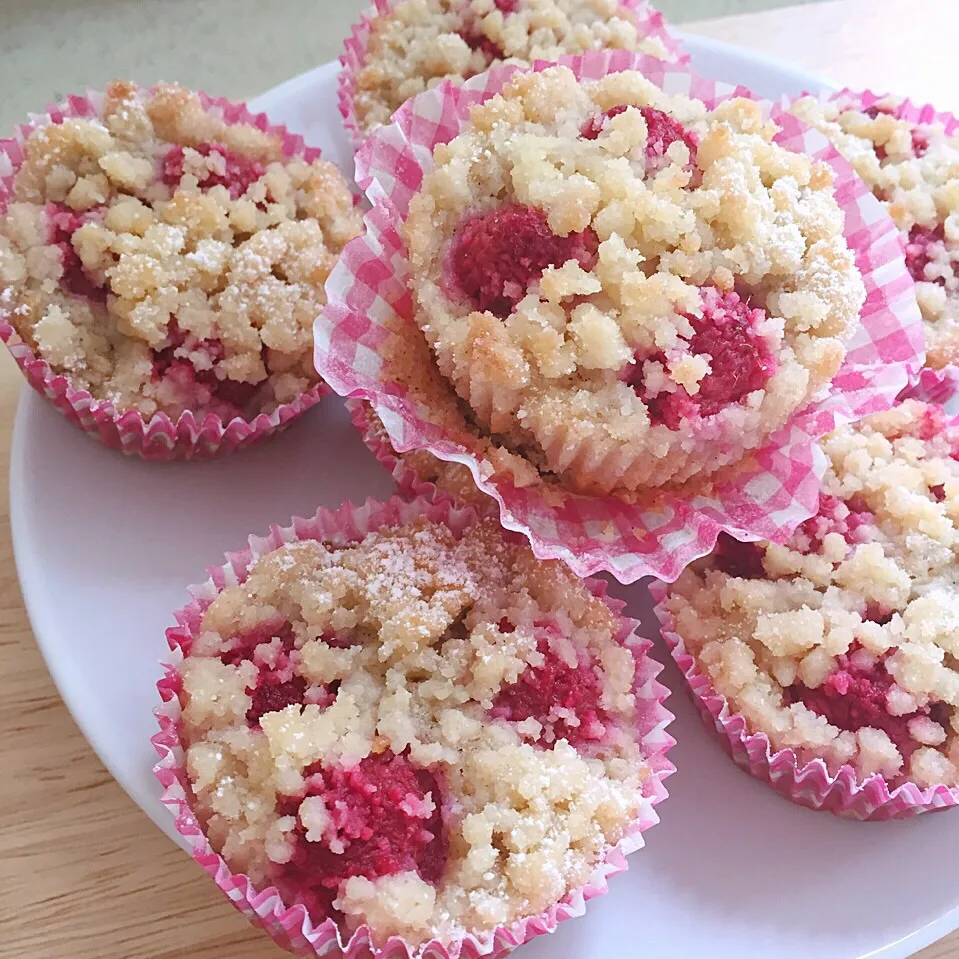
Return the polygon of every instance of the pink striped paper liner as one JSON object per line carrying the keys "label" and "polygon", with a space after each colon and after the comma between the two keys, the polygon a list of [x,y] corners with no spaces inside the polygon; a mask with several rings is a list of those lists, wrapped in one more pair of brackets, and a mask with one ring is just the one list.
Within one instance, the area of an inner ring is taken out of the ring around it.
{"label": "pink striped paper liner", "polygon": [[[378,17],[388,15],[401,0],[373,0],[373,5],[362,14],[360,21],[353,26],[338,60],[342,67],[338,81],[338,104],[345,128],[355,148],[359,148],[369,134],[361,131],[354,108],[356,73],[364,66],[373,22]],[[672,35],[662,14],[645,0],[621,0],[621,5],[635,15],[637,24],[637,34],[643,39],[658,40],[665,48],[667,60],[682,63],[689,61],[689,55],[683,51],[680,41]]]}
{"label": "pink striped paper liner", "polygon": [[715,732],[725,751],[740,768],[757,779],[766,782],[783,797],[812,810],[829,812],[846,819],[875,821],[910,818],[925,812],[942,810],[959,805],[959,787],[937,786],[921,787],[912,782],[893,787],[878,773],[861,780],[852,765],[844,764],[832,775],[821,758],[802,763],[793,749],[774,750],[766,734],[749,732],[745,718],[732,710],[727,699],[715,689],[709,677],[700,670],[695,658],[686,650],[683,638],[675,630],[674,618],[664,604],[669,590],[664,583],[652,583],[650,588],[663,638],[686,681],[686,686],[707,728]]}
{"label": "pink striped paper liner", "polygon": [[[322,382],[269,414],[263,413],[249,421],[237,417],[225,424],[212,414],[201,417],[185,411],[175,422],[162,412],[145,420],[138,412],[117,410],[111,402],[96,399],[87,391],[73,387],[66,376],[57,373],[21,339],[13,326],[10,313],[0,302],[0,337],[9,349],[30,385],[74,424],[110,448],[148,460],[207,458],[247,447],[283,429],[331,390]],[[46,125],[62,123],[65,118],[97,116],[102,108],[104,94],[89,90],[85,96],[71,95],[61,104],[48,106],[44,114],[30,115],[28,122],[19,126],[12,138],[0,139],[0,216],[13,196],[13,180],[24,158],[23,145],[33,131]],[[290,133],[282,126],[271,124],[265,114],[253,114],[245,105],[199,92],[204,108],[217,111],[227,123],[245,123],[282,137],[286,156],[312,161],[320,157],[320,150],[306,146],[301,136]]]}
{"label": "pink striped paper liner", "polygon": [[376,416],[368,402],[348,398],[345,403],[354,425],[360,433],[364,443],[384,468],[390,473],[397,485],[399,495],[405,499],[421,498],[433,502],[446,498],[462,505],[469,505],[483,513],[496,513],[496,502],[476,488],[471,491],[475,496],[461,497],[439,487],[435,482],[423,478],[404,457],[396,452],[387,438],[382,435],[383,430],[377,429]]}
{"label": "pink striped paper liner", "polygon": [[[357,180],[373,205],[364,235],[349,243],[327,283],[328,307],[315,325],[316,367],[338,394],[370,400],[399,453],[421,447],[441,459],[467,465],[478,487],[496,499],[504,527],[525,533],[539,558],[562,558],[582,577],[606,569],[624,583],[649,575],[672,582],[691,561],[711,551],[721,530],[739,539],[785,541],[796,526],[816,511],[824,460],[815,440],[840,424],[889,407],[923,359],[921,322],[912,279],[907,274],[895,224],[826,138],[787,113],[783,105],[760,100],[763,111],[782,127],[778,140],[787,149],[808,152],[835,170],[837,199],[846,216],[846,237],[865,280],[867,295],[860,326],[847,347],[847,357],[832,386],[733,471],[726,471],[711,495],[702,495],[694,479],[680,490],[661,490],[653,506],[633,506],[616,497],[576,495],[555,482],[520,488],[492,471],[470,444],[466,422],[454,437],[432,418],[430,407],[406,385],[391,380],[380,349],[392,330],[408,330],[411,337],[421,336],[412,318],[412,302],[407,287],[405,249],[398,229],[432,159],[432,148],[453,138],[467,124],[469,108],[498,92],[518,68],[503,65],[458,87],[446,83],[405,103],[390,126],[378,128],[357,154]],[[634,68],[669,93],[690,95],[711,105],[735,95],[753,96],[747,91],[697,76],[686,67],[614,50],[561,59],[579,78],[592,79]],[[543,70],[552,64],[538,63],[532,69]]]}
{"label": "pink striped paper liner", "polygon": [[314,924],[302,905],[286,907],[275,887],[257,890],[246,875],[235,873],[212,848],[190,808],[190,788],[178,731],[181,718],[179,666],[201,629],[203,614],[218,593],[228,586],[243,582],[251,565],[264,554],[297,540],[317,539],[341,545],[361,540],[368,532],[425,517],[445,525],[458,535],[481,516],[476,510],[447,501],[432,503],[422,500],[407,502],[395,497],[383,503],[369,500],[361,506],[346,503],[334,512],[321,507],[311,519],[295,517],[289,527],[273,526],[266,536],[250,536],[247,548],[226,554],[226,564],[208,570],[210,577],[205,583],[189,587],[191,602],[173,614],[178,625],[166,630],[171,655],[157,686],[162,704],[154,710],[161,731],[150,739],[161,758],[153,770],[163,789],[161,800],[175,817],[176,830],[187,840],[192,855],[239,911],[284,948],[300,956],[342,956],[348,959],[498,959],[532,938],[555,931],[560,922],[583,914],[587,901],[608,891],[608,879],[628,869],[627,856],[645,845],[641,834],[660,820],[653,807],[668,797],[663,781],[676,770],[665,754],[676,741],[665,731],[673,716],[662,704],[670,692],[656,679],[662,668],[650,655],[652,642],[635,634],[640,623],[623,615],[624,603],[606,594],[606,582],[593,579],[586,584],[620,619],[617,640],[632,651],[636,667],[633,685],[642,750],[653,773],[644,790],[647,802],[640,816],[618,843],[609,847],[583,887],[570,893],[545,913],[447,944],[434,940],[417,948],[394,936],[381,947],[372,946],[366,925],[344,942],[331,919]]}

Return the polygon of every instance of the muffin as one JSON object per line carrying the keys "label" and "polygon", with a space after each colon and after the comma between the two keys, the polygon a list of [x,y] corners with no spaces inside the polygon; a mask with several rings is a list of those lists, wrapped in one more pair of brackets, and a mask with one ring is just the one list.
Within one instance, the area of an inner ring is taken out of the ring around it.
{"label": "muffin", "polygon": [[673,56],[661,19],[644,2],[616,0],[402,0],[392,4],[381,4],[369,24],[369,39],[352,76],[351,111],[361,134],[389,121],[393,113],[409,98],[447,79],[457,84],[502,62],[528,65],[537,60],[553,61],[562,55],[609,48],[645,53],[665,59]]}
{"label": "muffin", "polygon": [[75,390],[86,392],[95,405],[110,404],[118,415],[131,412],[147,420],[160,414],[174,421],[188,411],[199,421],[211,417],[223,424],[272,413],[318,386],[312,362],[312,325],[325,304],[324,282],[345,243],[362,231],[362,222],[344,178],[332,165],[284,134],[234,117],[250,115],[176,86],[161,85],[147,91],[119,81],[75,116],[61,116],[28,132],[0,219],[0,307],[24,344]]}
{"label": "muffin", "polygon": [[959,428],[935,406],[908,399],[897,408],[831,433],[822,444],[828,460],[818,515],[805,522],[785,545],[737,542],[724,537],[712,556],[693,565],[667,590],[660,608],[697,671],[745,724],[745,735],[765,734],[771,751],[792,750],[801,776],[805,765],[818,760],[833,778],[851,768],[857,788],[873,777],[881,777],[890,791],[909,783],[922,789],[959,786],[959,650],[955,641],[959,599],[957,580],[959,535]]}
{"label": "muffin", "polygon": [[915,281],[917,296],[924,320],[928,367],[937,369],[959,361],[959,134],[954,120],[947,126],[935,116],[928,120],[929,109],[920,112],[899,97],[883,97],[867,107],[857,95],[847,93],[824,103],[807,96],[793,104],[792,112],[827,135],[888,210],[902,234],[907,268]]}
{"label": "muffin", "polygon": [[389,469],[403,494],[412,496],[422,491],[446,496],[455,502],[472,506],[482,510],[495,509],[495,501],[478,489],[468,468],[460,463],[443,461],[425,450],[414,449],[404,453],[397,452],[381,420],[370,404],[360,400],[347,400],[353,423],[361,432],[364,442],[382,465]]}
{"label": "muffin", "polygon": [[333,533],[314,538],[299,520],[297,534],[256,554],[180,622],[192,623],[169,637],[185,653],[174,683],[182,713],[178,726],[193,814],[230,871],[248,878],[254,889],[276,888],[284,906],[303,905],[314,929],[329,920],[342,941],[367,934],[376,949],[398,935],[416,955],[433,939],[447,946],[471,935],[491,942],[496,930],[547,914],[587,884],[617,844],[638,848],[638,830],[654,821],[649,804],[661,797],[662,757],[645,742],[651,713],[664,725],[646,655],[627,622],[561,563],[539,563],[526,546],[471,511],[388,505],[396,517],[387,521],[352,510]]}
{"label": "muffin", "polygon": [[831,168],[775,144],[778,129],[752,100],[732,98],[709,110],[700,100],[665,93],[634,70],[579,83],[567,67],[514,76],[500,94],[473,108],[470,125],[449,143],[438,145],[404,227],[416,321],[429,343],[439,371],[452,385],[478,427],[576,491],[597,494],[634,491],[713,472],[756,448],[833,379],[865,298],[863,281],[843,235],[844,217],[833,194]]}

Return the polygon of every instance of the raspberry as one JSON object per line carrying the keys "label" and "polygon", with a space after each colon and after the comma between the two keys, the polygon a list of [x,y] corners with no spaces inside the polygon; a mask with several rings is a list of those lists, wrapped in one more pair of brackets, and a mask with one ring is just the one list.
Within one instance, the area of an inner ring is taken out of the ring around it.
{"label": "raspberry", "polygon": [[290,681],[273,683],[268,680],[272,674],[267,672],[262,674],[260,680],[251,694],[252,704],[245,717],[249,726],[258,726],[262,715],[281,710],[292,704],[303,705],[306,692],[306,682],[302,677],[294,676]]}
{"label": "raspberry", "polygon": [[[688,148],[691,160],[686,168],[691,170],[695,165],[698,147],[698,139],[693,131],[687,131],[681,124],[664,112],[652,107],[645,106],[638,108],[647,124],[647,141],[645,151],[647,166],[647,173],[653,173],[668,165],[667,149],[673,142],[683,142]],[[587,140],[597,139],[608,120],[626,111],[629,107],[620,105],[592,117],[582,127],[580,135]]]}
{"label": "raspberry", "polygon": [[798,544],[805,547],[804,552],[820,552],[825,536],[831,533],[839,533],[851,545],[862,542],[867,534],[859,531],[864,527],[874,524],[873,514],[862,504],[853,500],[846,502],[828,494],[821,494],[818,513],[801,524],[797,532],[808,540],[808,546],[804,543]]}
{"label": "raspberry", "polygon": [[944,280],[941,276],[931,281],[927,280],[925,276],[925,269],[932,259],[929,252],[930,247],[935,244],[940,244],[944,242],[944,231],[942,227],[930,228],[916,225],[911,230],[905,245],[905,258],[907,269],[915,281],[935,282],[944,285]]}
{"label": "raspberry", "polygon": [[473,301],[479,310],[488,311],[501,318],[507,317],[526,294],[530,284],[538,280],[548,266],[560,266],[571,259],[577,260],[585,271],[591,270],[597,261],[598,238],[591,228],[565,237],[558,236],[550,230],[545,212],[516,204],[509,204],[490,212],[472,217],[464,223],[454,243],[452,258],[452,270],[462,292]]}
{"label": "raspberry", "polygon": [[927,441],[936,437],[946,429],[946,419],[943,411],[940,407],[929,404],[922,409],[917,436],[920,440]]}
{"label": "raspberry", "polygon": [[[196,152],[205,157],[216,154],[224,158],[226,171],[222,174],[209,171],[198,182],[202,188],[209,189],[218,185],[226,187],[229,191],[231,198],[235,200],[244,195],[252,184],[261,178],[266,170],[261,164],[241,154],[216,144],[204,143],[195,147]],[[170,148],[162,159],[161,181],[175,190],[183,175],[185,166],[184,157],[184,147],[178,145]]]}
{"label": "raspberry", "polygon": [[919,130],[913,130],[911,136],[913,153],[918,158],[923,156],[928,151],[929,143],[927,136]]}
{"label": "raspberry", "polygon": [[[488,63],[498,60],[505,59],[505,51],[494,41],[488,37],[472,23],[469,23],[459,31],[459,35],[470,48],[482,52]],[[495,7],[505,15],[514,13],[518,10],[519,0],[494,0]]]}
{"label": "raspberry", "polygon": [[741,542],[724,533],[720,533],[715,546],[714,561],[716,568],[732,577],[747,579],[762,578],[765,574],[763,563],[764,552],[757,542]]}
{"label": "raspberry", "polygon": [[[663,423],[670,429],[677,429],[684,420],[698,416],[707,417],[718,413],[726,406],[763,387],[775,370],[775,361],[764,339],[755,331],[765,318],[763,310],[747,306],[736,293],[723,294],[712,288],[702,290],[703,317],[688,317],[695,332],[689,342],[689,351],[696,355],[709,354],[711,371],[699,382],[699,391],[691,397],[682,387],[671,393],[663,392],[654,397],[645,394],[642,360],[638,357],[633,365],[627,368],[626,381],[642,398],[653,421]],[[661,352],[645,359],[657,360],[665,365],[667,359]]]}
{"label": "raspberry", "polygon": [[[538,741],[539,745],[547,746],[560,739],[564,739],[575,747],[602,739],[610,718],[599,704],[602,692],[600,682],[591,663],[580,662],[575,667],[568,664],[553,651],[545,638],[540,638],[536,648],[544,658],[543,665],[526,667],[515,683],[500,690],[494,701],[490,715],[516,723],[533,718],[545,727]],[[580,721],[573,725],[569,723],[569,712]]]}
{"label": "raspberry", "polygon": [[[436,776],[428,770],[414,767],[404,753],[400,756],[388,751],[367,757],[350,769],[310,767],[306,796],[322,797],[330,820],[321,841],[306,841],[304,825],[297,823],[294,854],[274,878],[281,892],[304,904],[320,918],[336,913],[332,905],[342,881],[357,875],[371,880],[400,872],[415,871],[427,882],[437,884],[444,873],[449,847],[442,820],[442,796]],[[278,811],[282,814],[294,814],[302,798],[281,800]]]}
{"label": "raspberry", "polygon": [[458,34],[471,49],[480,51],[484,56],[489,64],[496,60],[505,59],[505,53],[499,45],[474,27],[464,27]]}
{"label": "raspberry", "polygon": [[63,270],[59,284],[69,293],[95,302],[105,302],[107,293],[106,289],[93,281],[83,266],[81,259],[72,244],[72,236],[82,226],[96,216],[96,209],[80,214],[61,204],[48,203],[45,210],[49,223],[49,244],[56,246],[60,249]]}
{"label": "raspberry", "polygon": [[852,659],[859,646],[854,644],[847,655],[840,656],[837,661],[838,669],[828,677],[820,687],[811,689],[798,682],[786,690],[789,703],[802,702],[810,709],[841,730],[856,731],[865,726],[883,730],[906,756],[915,748],[908,730],[908,722],[921,713],[917,711],[903,716],[891,716],[887,710],[886,697],[894,682],[881,660],[867,669],[853,664]]}
{"label": "raspberry", "polygon": [[[154,378],[174,385],[189,408],[202,413],[212,413],[224,421],[245,416],[245,412],[251,405],[262,385],[218,378],[213,367],[225,357],[225,350],[220,339],[199,340],[192,334],[183,333],[174,318],[168,327],[167,344],[162,349],[153,351]],[[207,368],[197,369],[187,357],[177,355],[178,349],[190,354],[205,353],[209,361]]]}
{"label": "raspberry", "polygon": [[224,664],[236,666],[245,661],[252,661],[257,646],[270,643],[274,638],[279,638],[284,653],[288,655],[294,648],[294,634],[290,624],[278,618],[239,635],[231,638],[229,648],[221,652],[219,658]]}

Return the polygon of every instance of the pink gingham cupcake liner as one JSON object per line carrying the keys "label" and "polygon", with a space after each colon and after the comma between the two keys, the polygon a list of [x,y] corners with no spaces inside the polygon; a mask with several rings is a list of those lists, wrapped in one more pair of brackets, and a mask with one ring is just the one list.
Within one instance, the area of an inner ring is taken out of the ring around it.
{"label": "pink gingham cupcake liner", "polygon": [[179,666],[201,629],[204,612],[222,589],[243,581],[251,565],[262,556],[288,543],[315,538],[340,545],[361,540],[368,532],[425,517],[459,533],[480,516],[473,508],[457,506],[448,500],[431,504],[424,500],[407,502],[395,497],[381,504],[369,499],[362,507],[347,503],[335,511],[320,508],[311,519],[295,517],[289,527],[273,526],[266,536],[250,536],[247,548],[228,554],[224,566],[210,568],[207,582],[189,587],[191,603],[174,613],[178,625],[166,630],[171,653],[157,686],[162,704],[154,710],[161,730],[151,740],[160,758],[153,770],[163,789],[161,800],[174,815],[176,829],[185,839],[194,858],[241,913],[266,932],[280,946],[298,956],[342,956],[348,959],[498,959],[536,936],[554,932],[560,923],[583,914],[587,901],[608,891],[608,879],[628,869],[627,856],[645,845],[641,834],[660,820],[653,807],[668,797],[663,781],[676,770],[665,754],[676,741],[665,730],[674,717],[662,704],[670,691],[656,679],[662,668],[650,655],[652,642],[635,634],[639,623],[622,615],[625,603],[606,595],[606,583],[595,579],[586,584],[620,619],[617,640],[632,651],[636,666],[633,688],[637,703],[637,726],[642,735],[642,751],[653,773],[643,789],[648,802],[639,818],[616,845],[610,847],[583,887],[572,892],[545,913],[502,926],[480,936],[470,934],[448,945],[435,940],[415,949],[399,937],[391,937],[381,948],[372,945],[368,928],[363,925],[345,942],[331,919],[314,924],[302,905],[286,907],[275,887],[257,890],[246,875],[234,873],[212,848],[190,808],[191,792],[178,731],[181,718]]}
{"label": "pink gingham cupcake liner", "polygon": [[[496,513],[496,502],[474,486],[471,475],[467,473],[471,488],[465,493],[453,492],[431,480],[424,478],[404,456],[397,453],[391,444],[369,403],[361,400],[347,399],[345,403],[353,424],[360,433],[364,443],[377,460],[392,476],[398,487],[398,495],[409,500],[420,498],[433,502],[443,499],[449,499],[462,505],[469,505],[483,513]],[[449,466],[441,461],[435,461],[441,466]]]}
{"label": "pink gingham cupcake liner", "polygon": [[[496,499],[504,527],[525,533],[539,558],[562,558],[582,577],[606,569],[624,583],[649,575],[672,582],[690,561],[711,551],[720,531],[740,539],[785,541],[793,529],[816,510],[824,460],[814,440],[843,423],[889,407],[923,359],[922,328],[912,280],[907,274],[895,224],[826,138],[786,113],[783,105],[760,101],[765,114],[780,124],[779,144],[827,162],[836,173],[836,196],[846,216],[846,237],[865,280],[867,295],[860,326],[850,343],[844,364],[827,393],[796,416],[762,448],[717,479],[709,496],[695,491],[693,482],[680,490],[660,490],[651,506],[632,505],[612,496],[584,496],[547,481],[522,488],[495,474],[477,453],[463,421],[455,437],[432,418],[430,406],[403,384],[391,381],[380,353],[383,342],[397,332],[422,339],[413,321],[411,297],[407,289],[405,249],[398,229],[438,145],[453,138],[467,122],[470,107],[497,93],[518,68],[503,65],[458,87],[446,84],[412,99],[397,113],[392,124],[375,131],[357,155],[357,180],[374,206],[366,218],[366,234],[348,244],[327,285],[328,307],[315,326],[317,368],[338,394],[369,399],[399,452],[422,447],[439,458],[468,466],[478,487]],[[580,78],[591,79],[635,68],[667,92],[697,97],[709,104],[750,92],[697,76],[686,67],[616,50],[560,59]],[[536,63],[535,71],[552,64]]]}
{"label": "pink gingham cupcake liner", "polygon": [[[112,403],[95,399],[88,391],[72,387],[67,377],[57,373],[20,338],[13,325],[10,312],[0,300],[0,338],[6,344],[31,387],[73,423],[111,449],[150,460],[208,458],[246,447],[284,429],[331,390],[322,382],[269,414],[263,413],[249,421],[237,418],[223,424],[213,413],[200,418],[188,410],[174,421],[162,412],[146,419],[134,411],[118,411]],[[30,115],[29,122],[19,126],[12,138],[0,139],[0,216],[5,210],[12,194],[13,180],[24,158],[23,145],[33,131],[46,125],[62,123],[65,118],[97,116],[103,105],[103,93],[88,91],[85,96],[71,95],[61,104],[48,106],[44,114]],[[204,108],[218,110],[226,122],[248,124],[283,137],[285,154],[311,161],[320,157],[320,150],[305,145],[302,137],[290,133],[282,126],[271,124],[265,114],[253,114],[245,105],[199,92]]]}
{"label": "pink gingham cupcake liner", "polygon": [[[959,132],[959,118],[950,112],[937,110],[934,105],[916,103],[908,98],[899,100],[898,96],[890,93],[876,93],[871,90],[857,91],[847,87],[829,96],[826,102],[837,103],[863,112],[878,104],[882,104],[892,97],[899,101],[891,112],[894,117],[914,124],[928,126],[941,125],[946,135],[955,137]],[[952,395],[953,388],[951,384],[959,380],[959,375],[951,365],[940,369],[923,368],[913,376],[911,386],[915,391],[905,395],[938,403],[936,383],[945,383],[945,389],[953,399],[955,409],[947,408],[947,413],[959,413],[959,400]],[[782,101],[788,108],[797,98],[787,98]],[[904,247],[906,240],[905,235],[899,235]],[[942,393],[942,386],[937,391]]]}
{"label": "pink gingham cupcake liner", "polygon": [[836,774],[831,774],[822,760],[815,759],[803,764],[792,749],[774,750],[765,732],[750,733],[743,716],[732,711],[726,698],[715,689],[709,677],[700,670],[695,659],[686,649],[683,639],[674,629],[674,617],[664,605],[668,589],[663,583],[652,583],[650,588],[663,638],[686,681],[687,690],[692,698],[706,727],[714,731],[726,752],[739,767],[757,779],[767,783],[784,798],[815,811],[827,811],[846,819],[872,821],[910,818],[925,812],[946,809],[959,805],[959,788],[945,786],[921,787],[914,783],[905,783],[892,788],[879,773],[860,780],[851,764],[842,765]]}
{"label": "pink gingham cupcake liner", "polygon": [[915,399],[939,405],[949,417],[959,416],[959,367],[951,365],[940,369],[923,368],[901,394],[899,399]]}
{"label": "pink gingham cupcake liner", "polygon": [[[373,0],[373,5],[362,14],[360,21],[353,26],[338,60],[342,67],[338,81],[338,104],[345,128],[355,148],[359,148],[369,135],[361,131],[356,115],[354,104],[356,81],[356,73],[364,66],[373,22],[376,18],[389,14],[401,0]],[[689,60],[689,55],[684,52],[681,44],[671,33],[662,14],[645,0],[620,0],[622,7],[635,15],[638,34],[642,37],[661,42],[668,60],[682,63]]]}

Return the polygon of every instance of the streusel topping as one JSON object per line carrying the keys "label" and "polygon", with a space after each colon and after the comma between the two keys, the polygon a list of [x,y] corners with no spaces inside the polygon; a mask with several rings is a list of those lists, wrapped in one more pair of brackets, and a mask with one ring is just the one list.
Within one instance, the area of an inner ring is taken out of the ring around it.
{"label": "streusel topping", "polygon": [[925,324],[927,365],[936,369],[959,360],[959,134],[947,135],[941,124],[917,124],[901,116],[903,100],[887,96],[866,110],[846,99],[821,102],[809,97],[800,100],[792,107],[794,113],[827,135],[873,192],[885,205],[902,234],[908,270],[917,284],[917,296]]}
{"label": "streusel topping", "polygon": [[282,138],[245,123],[226,123],[217,109],[205,109],[199,95],[167,84],[145,92],[127,83],[112,83],[96,116],[70,118],[37,129],[28,137],[9,203],[0,221],[0,309],[9,313],[20,337],[76,388],[147,417],[161,411],[175,419],[182,412],[250,418],[294,399],[318,381],[312,362],[312,325],[325,304],[324,283],[343,245],[363,228],[344,177],[327,160],[309,162],[286,155]]}
{"label": "streusel topping", "polygon": [[843,236],[843,215],[833,195],[831,169],[771,142],[777,131],[752,100],[732,99],[709,111],[701,101],[667,95],[635,71],[580,84],[569,69],[559,67],[514,77],[501,93],[473,110],[471,126],[434,152],[435,165],[412,201],[406,228],[417,321],[429,341],[440,371],[469,405],[480,428],[528,456],[536,466],[587,492],[629,491],[716,470],[758,445],[834,377],[865,297],[863,282]]}
{"label": "streusel topping", "polygon": [[688,651],[753,732],[766,732],[774,749],[793,748],[804,761],[820,756],[834,773],[841,764],[851,763],[861,778],[876,773],[895,783],[959,785],[959,428],[949,425],[938,408],[909,400],[894,409],[833,433],[823,443],[830,465],[825,477],[818,515],[805,522],[785,546],[720,541],[716,554],[686,571],[671,589],[666,604]]}
{"label": "streusel topping", "polygon": [[407,526],[383,529],[347,546],[301,540],[258,559],[244,583],[225,589],[206,610],[202,630],[182,665],[183,738],[197,814],[216,851],[259,885],[276,884],[287,905],[302,901],[315,922],[331,916],[349,931],[367,922],[378,942],[396,933],[414,945],[436,937],[447,940],[541,912],[583,883],[610,843],[618,842],[644,805],[643,784],[652,775],[635,738],[632,653],[617,640],[618,618],[561,564],[537,562],[528,547],[507,542],[493,520],[477,521],[458,536],[441,524],[420,520]]}
{"label": "streusel topping", "polygon": [[636,13],[618,0],[402,0],[389,12],[373,19],[364,64],[355,75],[354,109],[361,131],[387,123],[394,112],[408,99],[448,79],[457,84],[502,62],[529,65],[536,60],[556,61],[560,56],[610,48],[648,54],[665,60],[669,54],[659,38],[644,36]]}

